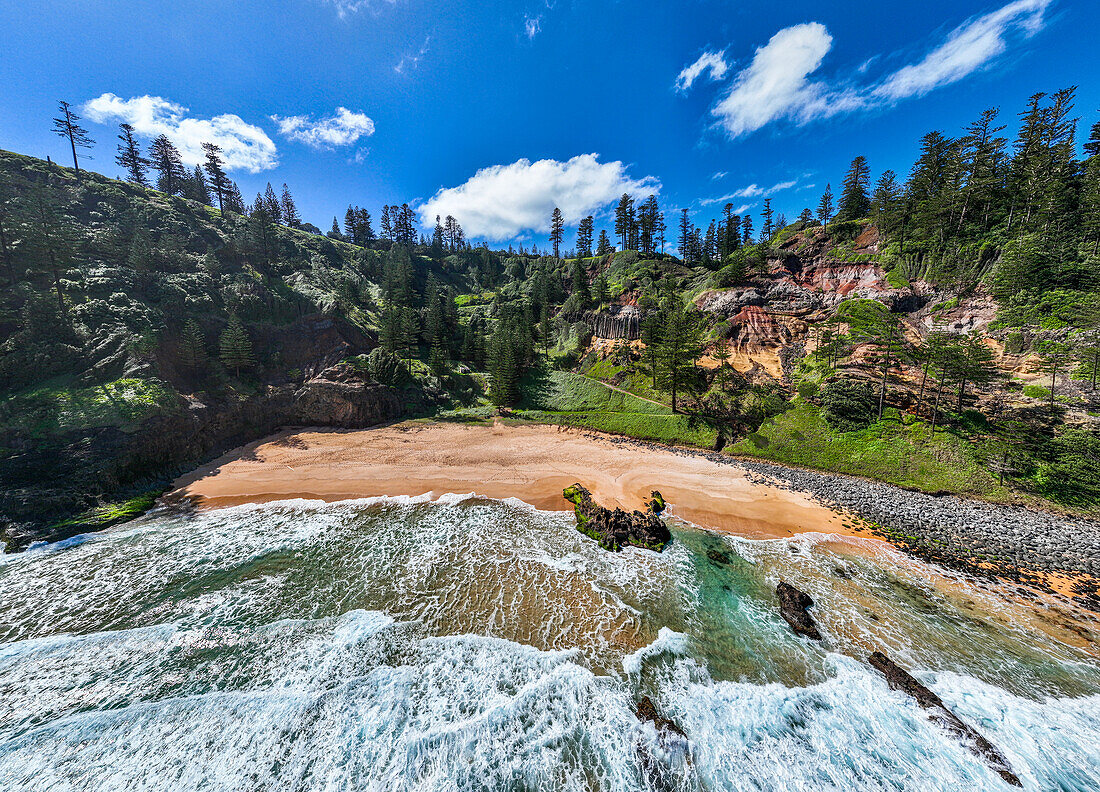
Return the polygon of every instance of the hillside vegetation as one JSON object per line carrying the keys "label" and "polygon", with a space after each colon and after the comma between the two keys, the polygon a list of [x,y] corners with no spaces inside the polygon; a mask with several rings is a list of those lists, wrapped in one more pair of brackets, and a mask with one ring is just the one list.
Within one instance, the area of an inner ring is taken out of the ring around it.
{"label": "hillside vegetation", "polygon": [[565,249],[561,212],[550,217],[551,250],[473,246],[452,216],[421,232],[409,205],[383,207],[377,232],[370,211],[354,206],[325,236],[298,218],[287,188],[246,205],[210,150],[206,172],[219,186],[216,201],[202,170],[176,173],[169,157],[152,189],[141,157],[128,148],[129,183],[0,151],[0,384],[0,530],[17,547],[36,537],[52,538],[129,514],[176,471],[288,423],[357,427],[414,415],[483,421],[497,408],[510,420],[550,422],[884,479],[904,486],[1095,513],[1100,509],[1100,397],[1100,123],[1078,157],[1072,91],[1031,98],[1012,144],[990,111],[956,137],[929,132],[906,179],[888,170],[872,183],[868,162],[856,156],[835,199],[831,187],[792,223],[765,203],[758,224],[726,206],[708,226],[696,226],[684,210],[675,225],[679,258],[666,252],[671,231],[656,198],[621,197],[610,234],[584,217],[573,250]]}

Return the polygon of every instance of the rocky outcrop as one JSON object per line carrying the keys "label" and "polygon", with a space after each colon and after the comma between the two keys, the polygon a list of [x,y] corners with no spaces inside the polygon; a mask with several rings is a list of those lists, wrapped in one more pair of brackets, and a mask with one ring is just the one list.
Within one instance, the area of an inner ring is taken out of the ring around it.
{"label": "rocky outcrop", "polygon": [[68,519],[97,505],[98,499],[108,493],[163,488],[170,479],[201,462],[288,425],[364,428],[423,409],[421,394],[382,386],[360,376],[348,364],[339,364],[300,385],[288,384],[268,386],[247,400],[205,401],[196,395],[184,398],[176,408],[153,416],[131,432],[112,426],[78,432],[48,444],[15,438],[5,439],[15,452],[0,459],[0,479],[8,483],[0,493],[0,536],[10,552],[22,550],[35,541],[57,541],[92,528]]}
{"label": "rocky outcrop", "polygon": [[618,339],[635,340],[640,337],[640,324],[642,316],[641,312],[635,305],[611,305],[608,309],[601,311],[589,311],[572,315],[562,315],[567,321],[581,321],[588,325],[592,330],[594,337],[601,339],[618,340]]}
{"label": "rocky outcrop", "polygon": [[780,582],[776,590],[776,594],[779,599],[781,615],[795,633],[816,640],[821,640],[822,636],[814,620],[806,610],[814,605],[814,601],[810,596],[785,582]]}
{"label": "rocky outcrop", "polygon": [[656,731],[656,744],[648,743],[640,738],[636,742],[636,749],[645,775],[651,789],[666,790],[677,789],[677,778],[691,765],[690,752],[690,744],[683,730],[673,721],[660,715],[651,699],[644,695],[637,703],[635,713],[637,718],[644,723],[652,723]]}
{"label": "rocky outcrop", "polygon": [[881,652],[873,652],[869,658],[869,663],[884,675],[891,688],[905,693],[915,700],[919,706],[929,711],[931,718],[956,736],[975,754],[985,760],[994,771],[1009,784],[1022,788],[1020,780],[1012,771],[1005,757],[987,739],[949,710],[942,700],[932,691]]}
{"label": "rocky outcrop", "polygon": [[587,489],[578,483],[563,490],[564,498],[574,504],[578,530],[595,540],[607,550],[618,551],[624,546],[634,546],[659,552],[671,541],[671,532],[653,510],[626,512],[620,509],[609,510],[595,503]]}

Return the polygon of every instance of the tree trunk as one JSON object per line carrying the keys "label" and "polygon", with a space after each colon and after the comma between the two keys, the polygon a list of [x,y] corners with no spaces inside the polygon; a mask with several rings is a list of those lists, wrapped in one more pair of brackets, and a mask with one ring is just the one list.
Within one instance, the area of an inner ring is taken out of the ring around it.
{"label": "tree trunk", "polygon": [[927,379],[929,367],[930,367],[930,361],[924,365],[923,370],[921,383],[919,391],[917,407],[917,414],[919,416],[923,402],[923,396]]}
{"label": "tree trunk", "polygon": [[877,420],[881,421],[884,410],[884,404],[890,359],[889,349],[888,348],[884,360],[880,390],[878,408],[878,416]]}
{"label": "tree trunk", "polygon": [[1054,358],[1052,365],[1052,378],[1051,389],[1050,406],[1051,412],[1053,415],[1055,408],[1055,391],[1056,385],[1057,363],[1057,358]]}
{"label": "tree trunk", "polygon": [[938,418],[938,407],[943,386],[946,376],[946,364],[938,381],[936,396],[934,403],[932,424],[931,429],[931,434],[934,439]]}
{"label": "tree trunk", "polygon": [[77,160],[77,156],[74,137],[70,129],[69,136],[74,164],[74,170],[79,174],[79,168]]}
{"label": "tree trunk", "polygon": [[963,406],[965,390],[966,381],[965,379],[960,382],[959,396],[958,394],[957,412],[961,414],[963,410]]}

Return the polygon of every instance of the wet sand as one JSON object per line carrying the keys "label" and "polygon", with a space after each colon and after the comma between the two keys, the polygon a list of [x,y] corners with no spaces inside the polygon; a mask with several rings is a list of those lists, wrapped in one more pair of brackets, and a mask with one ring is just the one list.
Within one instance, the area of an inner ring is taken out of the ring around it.
{"label": "wet sand", "polygon": [[334,501],[366,497],[458,493],[474,493],[493,498],[514,497],[543,510],[570,510],[561,489],[576,482],[586,485],[600,504],[632,510],[641,508],[656,488],[670,505],[669,513],[703,527],[751,538],[778,538],[812,531],[855,536],[856,519],[840,514],[803,494],[750,481],[740,468],[653,447],[619,445],[588,432],[548,426],[517,426],[411,422],[364,430],[290,430],[242,447],[177,480],[166,500],[189,499],[197,508],[208,508],[300,498]]}

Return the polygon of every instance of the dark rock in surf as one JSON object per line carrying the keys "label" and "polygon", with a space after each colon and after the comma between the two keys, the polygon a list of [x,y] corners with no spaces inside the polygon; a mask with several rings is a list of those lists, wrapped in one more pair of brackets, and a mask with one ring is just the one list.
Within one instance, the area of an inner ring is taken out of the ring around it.
{"label": "dark rock in surf", "polygon": [[660,715],[651,699],[644,695],[637,703],[635,713],[637,718],[644,723],[652,723],[656,731],[656,744],[639,736],[634,744],[650,788],[660,790],[672,790],[677,788],[677,778],[682,776],[682,772],[677,772],[678,766],[682,771],[691,766],[690,744],[683,730],[673,721]]}
{"label": "dark rock in surf", "polygon": [[953,713],[936,694],[881,652],[873,652],[869,658],[869,663],[884,675],[891,688],[905,693],[911,697],[923,708],[929,711],[931,719],[939,723],[955,735],[975,754],[984,759],[1001,778],[1011,785],[1022,787],[1020,780],[1012,771],[1005,757],[983,736]]}
{"label": "dark rock in surf", "polygon": [[822,636],[812,616],[808,613],[807,609],[815,604],[810,596],[785,582],[780,582],[776,590],[779,599],[781,615],[795,633],[816,640],[821,640]]}
{"label": "dark rock in surf", "polygon": [[563,489],[563,496],[574,505],[578,530],[597,541],[604,548],[616,552],[624,546],[630,545],[659,552],[671,541],[671,535],[666,525],[653,511],[628,513],[620,509],[609,510],[595,503],[587,489],[578,483]]}
{"label": "dark rock in surf", "polygon": [[651,699],[647,696],[643,696],[637,703],[635,713],[639,720],[653,723],[659,734],[663,732],[670,732],[681,737],[686,737],[685,733],[675,722],[660,715]]}

